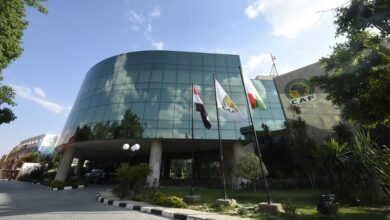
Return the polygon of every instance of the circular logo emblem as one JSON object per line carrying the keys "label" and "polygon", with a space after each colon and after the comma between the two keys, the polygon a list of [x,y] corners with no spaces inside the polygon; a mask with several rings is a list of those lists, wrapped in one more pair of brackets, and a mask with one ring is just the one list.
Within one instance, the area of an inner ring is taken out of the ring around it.
{"label": "circular logo emblem", "polygon": [[297,79],[288,83],[285,88],[285,95],[291,99],[299,98],[300,97],[309,95],[314,93],[314,90],[313,86],[311,86],[307,80],[303,79]]}

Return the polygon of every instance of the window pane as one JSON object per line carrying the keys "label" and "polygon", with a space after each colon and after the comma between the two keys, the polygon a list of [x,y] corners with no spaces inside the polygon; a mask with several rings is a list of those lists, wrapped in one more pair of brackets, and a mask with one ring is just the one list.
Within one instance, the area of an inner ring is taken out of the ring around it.
{"label": "window pane", "polygon": [[145,107],[147,110],[144,115],[144,119],[149,119],[156,120],[158,119],[159,109],[159,104],[157,103],[147,103]]}
{"label": "window pane", "polygon": [[162,81],[169,83],[175,83],[176,81],[176,70],[165,70],[164,75],[164,80]]}
{"label": "window pane", "polygon": [[136,82],[149,82],[150,78],[150,71],[148,70],[141,70],[139,73],[138,81]]}
{"label": "window pane", "polygon": [[162,82],[163,78],[163,74],[164,74],[163,70],[152,70],[152,74],[151,77],[150,82]]}
{"label": "window pane", "polygon": [[131,107],[131,111],[138,116],[139,119],[142,119],[144,114],[145,104],[146,103],[133,103]]}
{"label": "window pane", "polygon": [[179,71],[177,77],[177,82],[180,83],[189,83],[190,81],[190,72],[188,71]]}

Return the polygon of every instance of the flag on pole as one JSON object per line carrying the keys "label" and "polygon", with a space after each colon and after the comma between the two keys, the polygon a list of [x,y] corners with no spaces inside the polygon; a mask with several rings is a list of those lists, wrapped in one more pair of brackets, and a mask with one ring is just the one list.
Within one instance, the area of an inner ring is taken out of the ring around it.
{"label": "flag on pole", "polygon": [[196,87],[193,87],[193,102],[194,102],[196,107],[196,111],[200,112],[201,117],[205,128],[209,129],[211,128],[211,124],[207,113],[205,109],[202,101],[196,89]]}
{"label": "flag on pole", "polygon": [[267,108],[264,102],[259,94],[257,90],[251,81],[243,74],[242,74],[244,82],[245,90],[248,97],[249,103],[252,109],[258,108],[258,109],[262,110],[266,110]]}
{"label": "flag on pole", "polygon": [[233,101],[227,94],[218,82],[219,81],[215,80],[215,87],[217,100],[217,106],[231,119],[237,122],[245,122],[245,120],[243,116],[236,105]]}

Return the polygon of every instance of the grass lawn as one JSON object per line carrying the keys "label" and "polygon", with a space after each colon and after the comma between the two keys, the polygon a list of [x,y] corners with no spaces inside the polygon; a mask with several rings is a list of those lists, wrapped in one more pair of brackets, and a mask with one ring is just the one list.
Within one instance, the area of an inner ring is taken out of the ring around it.
{"label": "grass lawn", "polygon": [[[282,204],[289,203],[297,207],[297,211],[299,214],[300,219],[318,219],[317,215],[316,206],[320,195],[330,193],[325,190],[273,190],[271,194],[273,202],[282,203]],[[381,220],[386,219],[386,214],[390,220],[390,206],[384,207],[350,207],[341,205],[338,214],[337,219],[349,220],[362,219],[372,220],[381,219]],[[253,191],[241,190],[228,190],[228,197],[236,200],[240,205],[249,206],[255,206],[257,203],[266,201],[266,193],[263,191],[255,193]],[[190,208],[199,209],[200,206],[207,207],[211,207],[215,200],[223,197],[223,191],[218,189],[195,188],[195,194],[202,196],[202,202],[197,204],[191,204]],[[165,194],[170,195],[175,195],[181,197],[189,194],[189,187],[166,187],[164,188],[158,189]],[[283,217],[279,216],[270,219],[284,219]],[[264,217],[264,219],[268,219],[268,217],[259,215],[259,218]],[[216,211],[211,208],[209,211]],[[207,208],[202,209],[207,211]]]}

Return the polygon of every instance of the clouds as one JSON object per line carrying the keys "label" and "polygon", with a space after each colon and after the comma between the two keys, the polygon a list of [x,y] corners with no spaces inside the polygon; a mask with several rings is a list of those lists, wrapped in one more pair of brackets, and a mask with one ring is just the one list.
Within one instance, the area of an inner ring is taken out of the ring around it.
{"label": "clouds", "polygon": [[153,8],[153,10],[148,14],[152,17],[160,17],[161,13],[161,11],[160,7],[157,6]]}
{"label": "clouds", "polygon": [[271,68],[272,62],[271,57],[269,53],[261,53],[259,54],[253,55],[249,55],[246,60],[245,64],[243,66],[243,72],[248,75],[249,75],[249,78],[255,78],[255,76],[260,75],[264,75],[269,74]]}
{"label": "clouds", "polygon": [[157,50],[161,50],[165,49],[165,43],[161,41],[156,40],[153,36],[153,23],[156,19],[160,17],[162,12],[161,8],[159,6],[155,6],[150,10],[145,11],[147,12],[137,12],[133,10],[128,10],[125,14],[126,18],[127,18],[131,25],[131,28],[133,31],[142,33],[152,46]]}
{"label": "clouds", "polygon": [[38,87],[34,87],[33,89],[28,88],[28,87],[16,85],[12,85],[16,93],[16,95],[22,98],[27,99],[34,102],[44,108],[54,113],[67,115],[70,111],[71,110],[71,106],[64,106],[46,99],[46,95],[43,89]]}
{"label": "clouds", "polygon": [[249,19],[254,19],[261,15],[263,15],[272,28],[272,35],[277,36],[283,36],[289,38],[296,38],[299,34],[301,32],[313,26],[317,25],[324,19],[331,20],[332,13],[328,11],[345,4],[346,0],[332,0],[324,1],[302,0],[289,1],[279,0],[257,0],[245,9],[245,13]]}

